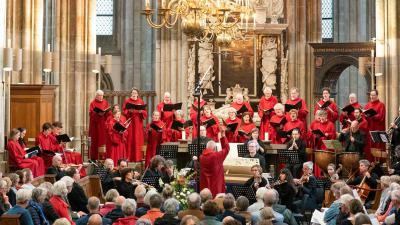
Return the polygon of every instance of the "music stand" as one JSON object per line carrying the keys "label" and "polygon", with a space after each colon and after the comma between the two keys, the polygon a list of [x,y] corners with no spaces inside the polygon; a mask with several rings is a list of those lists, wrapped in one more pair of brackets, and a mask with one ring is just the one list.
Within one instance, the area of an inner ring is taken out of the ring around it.
{"label": "music stand", "polygon": [[154,187],[155,189],[156,187],[157,191],[160,191],[161,189],[159,182],[160,176],[146,176],[142,178],[142,182]]}
{"label": "music stand", "polygon": [[166,159],[171,159],[175,160],[177,159],[178,145],[160,145],[157,149],[157,154],[165,158]]}
{"label": "music stand", "polygon": [[198,148],[197,144],[189,144],[188,146],[188,150],[189,154],[191,157],[196,156],[198,156],[202,154],[202,151],[207,147],[204,145],[200,144],[200,152],[198,152]]}
{"label": "music stand", "polygon": [[384,131],[370,131],[370,134],[373,142],[376,143],[389,143],[389,138],[386,132]]}
{"label": "music stand", "polygon": [[248,150],[248,148],[246,144],[239,144],[237,145],[238,157],[243,157],[247,154],[249,153]]}
{"label": "music stand", "polygon": [[295,165],[293,164],[301,164],[299,157],[298,151],[297,150],[293,150],[284,149],[277,151],[278,153],[278,161],[279,163]]}
{"label": "music stand", "polygon": [[256,197],[253,188],[250,186],[237,185],[233,185],[232,188],[232,193],[236,199],[241,196],[246,196],[249,201],[250,205],[251,204],[255,202],[256,202]]}
{"label": "music stand", "polygon": [[325,190],[330,190],[331,183],[329,179],[324,177],[320,178],[318,178],[316,179],[317,187],[322,188]]}

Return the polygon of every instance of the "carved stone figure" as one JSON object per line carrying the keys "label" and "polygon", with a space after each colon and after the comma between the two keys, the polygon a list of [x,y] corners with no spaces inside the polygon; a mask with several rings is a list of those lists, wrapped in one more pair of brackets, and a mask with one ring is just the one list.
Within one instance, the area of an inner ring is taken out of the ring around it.
{"label": "carved stone figure", "polygon": [[267,17],[270,18],[271,18],[271,23],[273,24],[277,24],[279,18],[283,18],[284,16],[284,1],[282,0],[266,0],[267,13]]}
{"label": "carved stone figure", "polygon": [[286,101],[288,98],[288,93],[289,89],[288,84],[288,69],[287,65],[288,61],[288,50],[287,50],[285,55],[283,50],[282,49],[281,67],[281,102],[286,102]]}
{"label": "carved stone figure", "polygon": [[235,102],[235,96],[238,94],[242,94],[243,96],[243,100],[245,101],[249,101],[248,92],[249,94],[248,88],[244,88],[239,85],[241,84],[237,84],[233,87],[227,88],[226,93],[225,104],[231,104],[234,100]]}
{"label": "carved stone figure", "polygon": [[195,61],[194,46],[190,48],[189,47],[189,52],[188,61],[187,66],[188,64],[188,70],[187,74],[188,78],[187,79],[188,87],[187,85],[188,100],[188,104],[191,105],[194,101],[194,97],[193,97],[195,85],[195,72],[194,65]]}
{"label": "carved stone figure", "polygon": [[204,95],[205,95],[209,92],[214,93],[213,85],[213,81],[215,80],[214,72],[213,68],[214,64],[213,55],[212,53],[213,47],[212,43],[206,42],[200,42],[199,47],[199,66],[200,80],[202,77],[207,72],[208,72],[205,76],[201,87],[203,94]]}
{"label": "carved stone figure", "polygon": [[261,46],[262,54],[262,61],[261,65],[262,65],[260,70],[263,75],[262,74],[263,89],[266,87],[270,87],[272,90],[276,89],[276,80],[277,58],[278,54],[277,51],[277,47],[276,38],[272,37],[264,37],[262,41],[262,48]]}

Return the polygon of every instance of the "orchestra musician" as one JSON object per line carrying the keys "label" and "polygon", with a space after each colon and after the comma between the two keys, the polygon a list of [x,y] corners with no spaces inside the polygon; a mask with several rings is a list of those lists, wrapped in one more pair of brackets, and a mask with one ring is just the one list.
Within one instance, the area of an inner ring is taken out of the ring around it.
{"label": "orchestra musician", "polygon": [[390,141],[392,151],[394,152],[395,148],[399,145],[400,145],[400,126],[398,126],[400,118],[400,108],[399,106],[398,113],[398,114],[392,123],[390,124],[389,129],[389,133],[391,133],[391,143]]}
{"label": "orchestra musician", "polygon": [[295,185],[292,174],[288,168],[283,168],[280,172],[279,176],[279,180],[273,184],[273,188],[277,190],[278,191],[281,202],[280,204],[285,206],[293,212],[297,211],[296,210],[295,207],[293,203],[295,197],[297,193],[297,188]]}
{"label": "orchestra musician", "polygon": [[303,122],[305,127],[307,127],[307,116],[309,112],[305,100],[299,97],[300,93],[299,94],[299,89],[296,87],[294,87],[290,89],[290,99],[287,100],[285,104],[285,105],[287,104],[292,105],[301,104],[300,108],[298,108],[298,119]]}
{"label": "orchestra musician", "polygon": [[250,141],[249,140],[248,145],[247,143],[249,153],[242,157],[246,158],[250,158],[259,159],[260,166],[262,167],[263,171],[266,171],[266,162],[264,156],[265,155],[261,155],[258,153],[259,147],[258,142],[254,140]]}
{"label": "orchestra musician", "polygon": [[[330,100],[330,89],[326,87],[324,89],[323,87],[322,94],[323,98],[316,103],[314,110],[314,115],[317,111],[318,110],[323,110],[327,111],[327,119],[333,123],[335,123],[338,118],[338,111],[336,103]],[[325,106],[324,108],[325,104],[329,104],[326,107]]]}
{"label": "orchestra musician", "polygon": [[292,137],[288,143],[287,144],[288,150],[296,150],[298,153],[299,164],[287,164],[286,166],[291,170],[293,175],[296,177],[300,176],[300,174],[302,167],[303,163],[307,161],[306,150],[306,142],[301,138],[300,131],[300,130],[296,128],[292,130],[291,138]]}
{"label": "orchestra musician", "polygon": [[156,151],[158,146],[163,142],[165,126],[166,126],[164,122],[162,121],[161,120],[161,116],[159,111],[154,111],[152,117],[152,122],[147,125],[146,130],[147,138],[148,142],[147,146],[145,162],[145,166],[146,168],[150,165],[150,161],[152,157],[156,155]]}
{"label": "orchestra musician", "polygon": [[[219,123],[219,119],[214,115],[212,113],[211,109],[209,105],[205,105],[203,108],[203,115],[200,120],[202,124],[206,127],[207,133],[207,137],[217,142],[219,141],[218,138],[218,133],[220,132]],[[207,127],[206,122],[212,120],[212,118],[215,122],[215,124],[208,126]]]}
{"label": "orchestra musician", "polygon": [[284,125],[286,122],[285,109],[283,104],[279,103],[277,103],[274,107],[274,115],[271,117],[270,121],[269,132],[268,132],[271,138],[271,142],[274,144],[283,144],[282,138],[278,136],[279,131],[283,130]]}
{"label": "orchestra musician", "polygon": [[113,112],[114,120],[109,122],[111,122],[110,126],[107,127],[107,135],[108,133],[109,141],[106,149],[106,157],[109,158],[113,159],[114,163],[114,166],[116,166],[117,161],[122,158],[127,158],[126,143],[128,135],[128,130],[121,131],[115,130],[114,125],[119,122],[122,126],[127,127],[129,128],[131,120],[126,125],[120,118],[122,113],[118,110],[113,111]]}
{"label": "orchestra musician", "polygon": [[[98,159],[98,151],[99,147],[104,146],[106,141],[106,134],[105,123],[109,113],[108,111],[109,107],[107,100],[103,99],[104,93],[102,90],[97,90],[96,93],[95,99],[90,103],[89,110],[90,123],[89,124],[89,136],[91,141],[90,150],[90,159]],[[96,112],[96,108],[97,109],[101,110]]]}
{"label": "orchestra musician", "polygon": [[249,141],[255,140],[255,142],[256,140],[259,146],[259,150],[258,152],[259,154],[264,156],[265,154],[265,150],[266,148],[263,141],[260,140],[259,135],[259,129],[256,127],[251,130],[251,136],[249,140],[248,140],[243,144],[247,145]]}
{"label": "orchestra musician", "polygon": [[[235,97],[235,99],[233,103],[231,103],[231,107],[236,108],[234,109],[239,113],[237,113],[237,117],[241,119],[242,118],[242,114],[245,112],[248,112],[252,118],[254,113],[254,112],[249,102],[245,101],[244,102],[243,95],[239,93]],[[243,106],[246,108],[244,112],[239,112],[240,110]]]}
{"label": "orchestra musician", "polygon": [[273,108],[278,102],[277,98],[276,97],[272,95],[272,89],[269,87],[265,87],[263,91],[264,95],[264,96],[261,97],[258,107],[258,114],[261,119],[260,128],[260,133],[261,131],[260,138],[261,140],[265,140],[264,139],[265,132],[268,132],[270,124],[269,121],[271,117],[273,112]]}
{"label": "orchestra musician", "polygon": [[42,158],[35,156],[29,157],[29,156],[21,146],[18,142],[18,141],[20,137],[20,131],[16,129],[12,129],[10,133],[7,145],[7,149],[9,154],[9,164],[18,168],[29,168],[32,172],[35,177],[43,175],[45,171],[44,163]]}
{"label": "orchestra musician", "polygon": [[244,184],[244,186],[251,187],[254,191],[255,192],[261,187],[265,187],[268,183],[268,182],[263,176],[262,178],[263,169],[261,166],[256,164],[251,167],[251,171],[253,175],[252,177],[247,180]]}
{"label": "orchestra musician", "polygon": [[355,152],[359,153],[361,158],[363,158],[363,151],[365,143],[365,134],[359,129],[359,125],[357,120],[356,120],[352,122],[350,128],[346,128],[342,130],[339,136],[339,142],[340,140],[343,144],[345,152]]}
{"label": "orchestra musician", "polygon": [[126,198],[130,198],[134,199],[135,197],[134,192],[137,185],[134,185],[133,180],[134,182],[134,177],[133,169],[128,167],[129,168],[124,168],[121,173],[121,180],[117,180],[115,181],[116,185],[116,190],[117,188],[118,193]]}
{"label": "orchestra musician", "polygon": [[56,175],[56,181],[60,180],[60,179],[66,175],[65,172],[66,171],[70,168],[68,167],[62,167],[62,157],[59,155],[54,155],[52,159],[52,166],[51,166],[47,169],[47,173],[45,174],[52,174]]}
{"label": "orchestra musician", "polygon": [[249,112],[246,112],[242,114],[242,118],[239,129],[238,130],[237,142],[239,143],[243,143],[250,139],[252,129],[256,128],[255,124],[254,124],[250,114]]}
{"label": "orchestra musician", "polygon": [[[340,123],[344,126],[342,127],[345,128],[349,126],[350,124],[344,122],[347,120],[353,121],[355,119],[354,112],[354,111],[349,113],[346,111],[342,111],[339,118]],[[358,103],[356,94],[354,93],[350,93],[349,96],[349,105],[351,105],[354,109],[357,108],[362,109],[362,106]]]}
{"label": "orchestra musician", "polygon": [[300,209],[305,210],[310,209],[312,210],[317,208],[317,204],[316,195],[317,184],[316,179],[312,173],[313,171],[313,162],[309,161],[304,163],[303,164],[303,174],[301,178],[299,179],[294,179],[294,183],[299,186],[298,187],[301,201],[295,203]]}
{"label": "orchestra musician", "polygon": [[[238,132],[241,121],[236,115],[236,112],[235,108],[231,107],[227,109],[228,115],[229,116],[225,121],[224,119],[224,124],[226,127],[227,125],[226,136],[228,140],[228,142],[233,143],[239,142],[237,140],[237,138]],[[236,128],[233,130],[227,126],[230,125],[232,124],[237,124]]]}
{"label": "orchestra musician", "polygon": [[[141,106],[145,104],[143,100],[140,98],[140,94],[138,88],[132,88],[131,94],[130,98],[126,99],[123,104],[123,113],[127,119],[131,119],[131,124],[128,128],[127,132],[126,145],[126,157],[129,161],[136,162],[141,161],[143,157],[142,154],[142,147],[144,143],[144,137],[143,122],[147,117],[148,115],[146,110],[130,109],[125,108],[129,102],[129,104],[137,105]],[[125,119],[122,118],[123,122]]]}
{"label": "orchestra musician", "polygon": [[[347,182],[348,185],[355,185],[362,188],[367,188],[360,191],[368,191],[366,189],[375,189],[377,188],[377,182],[378,176],[374,173],[370,173],[369,171],[370,165],[371,165],[369,161],[365,159],[363,159],[359,161],[359,175],[354,178],[354,179]],[[372,203],[375,197],[375,191],[370,191],[366,197],[364,206],[368,209],[371,207],[371,203]],[[363,197],[359,194],[361,198]]]}

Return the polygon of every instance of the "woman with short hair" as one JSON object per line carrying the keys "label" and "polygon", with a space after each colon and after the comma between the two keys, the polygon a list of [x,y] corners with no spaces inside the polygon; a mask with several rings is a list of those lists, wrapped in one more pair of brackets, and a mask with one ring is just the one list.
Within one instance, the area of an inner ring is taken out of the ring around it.
{"label": "woman with short hair", "polygon": [[75,225],[69,213],[69,205],[63,200],[67,198],[68,191],[66,183],[62,180],[55,182],[53,186],[53,196],[51,197],[49,202],[51,203],[55,211],[58,215],[59,217],[63,217],[68,219],[69,222],[73,225]]}

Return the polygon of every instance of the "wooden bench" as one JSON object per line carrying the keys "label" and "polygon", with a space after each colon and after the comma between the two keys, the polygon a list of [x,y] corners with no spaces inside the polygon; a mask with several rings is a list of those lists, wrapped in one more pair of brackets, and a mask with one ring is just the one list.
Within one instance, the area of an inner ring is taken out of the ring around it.
{"label": "wooden bench", "polygon": [[97,175],[90,175],[80,179],[77,183],[82,187],[85,192],[85,193],[88,198],[94,196],[99,198],[103,204],[105,199],[104,199],[101,182],[100,177]]}
{"label": "wooden bench", "polygon": [[48,182],[52,183],[52,184],[56,182],[56,175],[54,174],[47,174],[45,175],[39,176],[33,179],[32,184],[36,187],[40,185],[41,183]]}
{"label": "wooden bench", "polygon": [[3,225],[20,225],[20,220],[21,214],[3,214],[0,218],[0,224]]}

